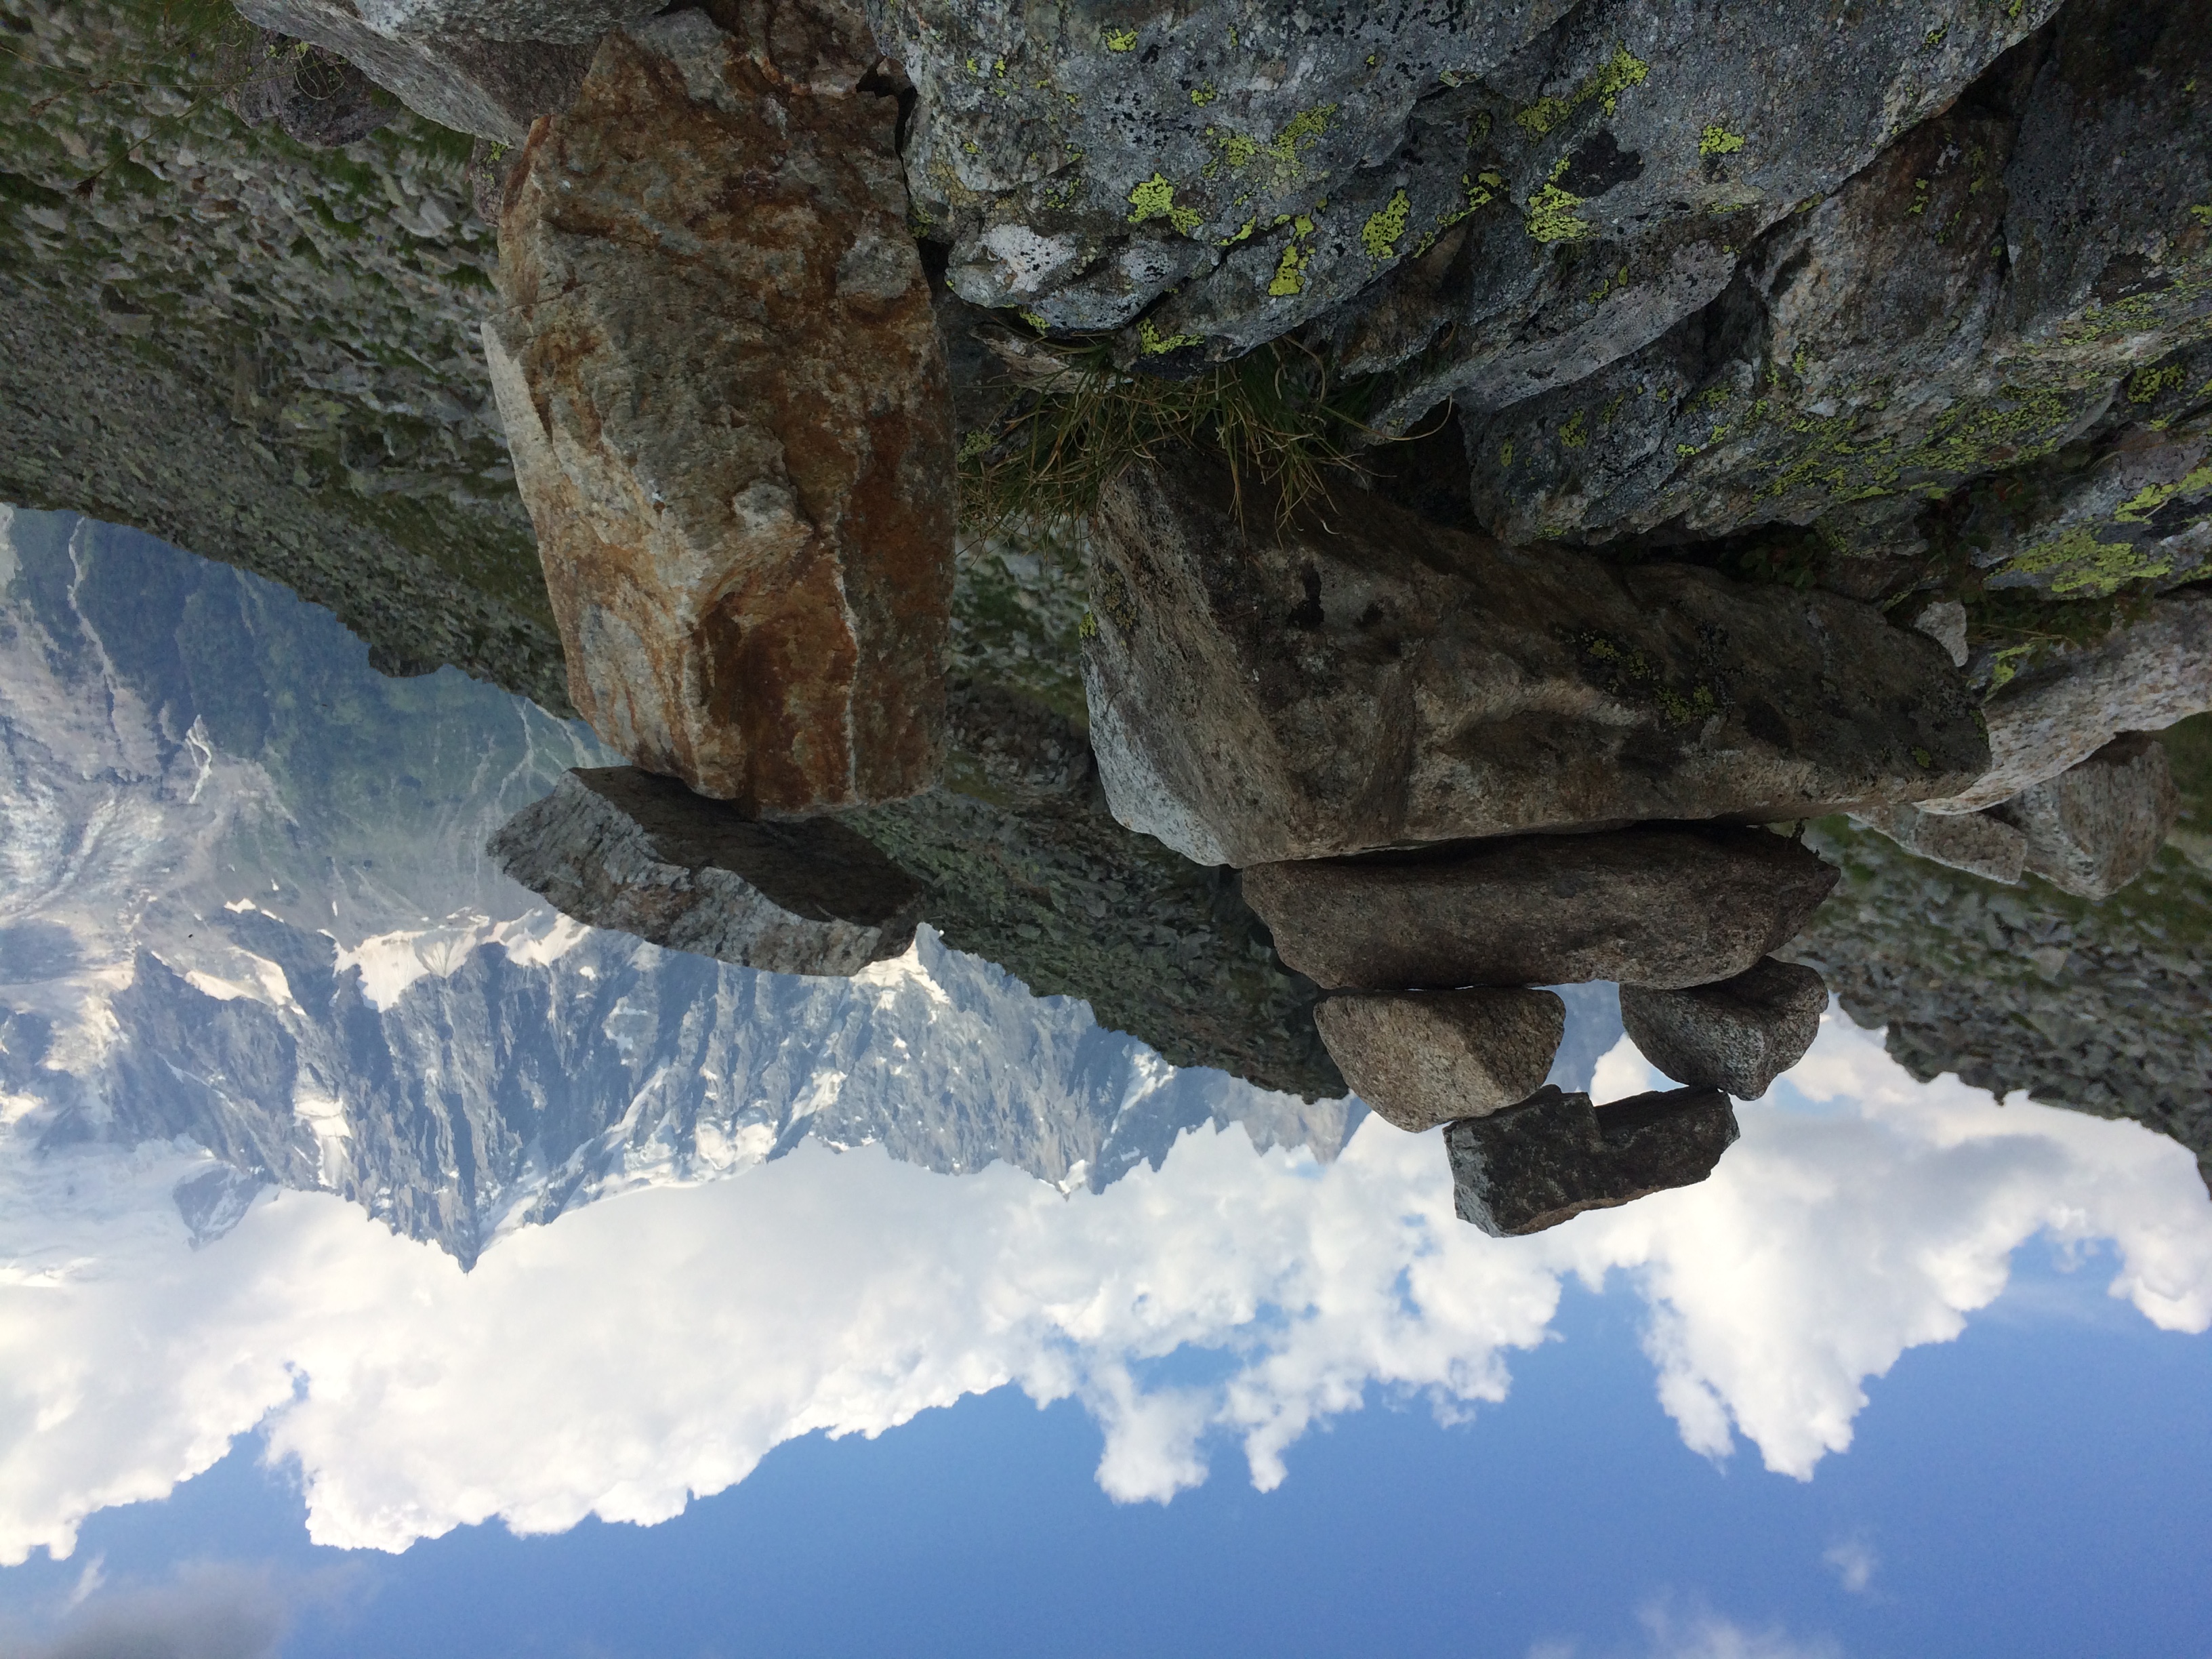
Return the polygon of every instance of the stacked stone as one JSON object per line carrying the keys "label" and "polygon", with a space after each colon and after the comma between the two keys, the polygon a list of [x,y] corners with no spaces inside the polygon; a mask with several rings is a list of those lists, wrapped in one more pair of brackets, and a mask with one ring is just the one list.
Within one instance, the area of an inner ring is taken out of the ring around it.
{"label": "stacked stone", "polygon": [[[1838,873],[1798,842],[1757,826],[1872,801],[1897,805],[1970,787],[1990,766],[1972,696],[1944,645],[1841,595],[1743,585],[1689,566],[1613,564],[1559,547],[1510,548],[1417,519],[1378,498],[1271,521],[1194,463],[1133,472],[1109,491],[1091,547],[1097,630],[1085,665],[1101,779],[1115,816],[1201,861],[1235,864],[1285,963],[1323,988],[1316,1021],[1346,1078],[1380,1116],[1412,1132],[1445,1124],[1462,1218],[1498,1234],[1537,1231],[1578,1212],[1704,1178],[1737,1133],[1729,1095],[1753,1099],[1808,1048],[1826,1000],[1818,975],[1771,960],[1828,894]],[[1542,1087],[1563,1031],[1560,1000],[1537,986],[1615,980],[1630,1035],[1683,1088],[1606,1105]]]}

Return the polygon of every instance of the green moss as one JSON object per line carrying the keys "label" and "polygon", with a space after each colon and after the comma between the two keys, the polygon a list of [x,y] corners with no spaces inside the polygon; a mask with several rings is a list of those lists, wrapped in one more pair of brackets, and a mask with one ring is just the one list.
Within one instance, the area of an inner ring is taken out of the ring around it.
{"label": "green moss", "polygon": [[1384,207],[1369,217],[1362,229],[1362,244],[1370,258],[1381,261],[1395,256],[1397,241],[1405,231],[1411,209],[1406,190],[1397,189]]}

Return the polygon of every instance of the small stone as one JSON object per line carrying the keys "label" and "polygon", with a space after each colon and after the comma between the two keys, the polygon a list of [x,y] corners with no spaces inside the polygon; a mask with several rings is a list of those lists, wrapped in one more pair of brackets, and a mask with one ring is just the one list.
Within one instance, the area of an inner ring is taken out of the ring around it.
{"label": "small stone", "polygon": [[1315,1016],[1324,1042],[1353,1090],[1377,1115],[1401,1129],[1417,1133],[1455,1119],[1485,1115],[1528,1097],[1542,1085],[1564,1034],[1565,1011],[1560,997],[1546,990],[1472,989],[1421,993],[1351,993],[1328,997],[1317,1005]]}
{"label": "small stone", "polygon": [[1947,798],[1922,800],[1923,811],[1962,814],[1996,805],[2091,757],[2123,732],[2155,732],[2212,708],[2212,597],[2184,594],[2159,598],[2142,620],[2120,627],[2094,646],[2063,653],[2002,687],[1984,706],[1991,759],[1990,769],[1969,787]]}
{"label": "small stone", "polygon": [[2090,899],[2103,899],[2148,872],[2179,817],[2180,803],[2164,745],[2148,733],[2123,736],[2058,776],[2025,791],[1996,811],[2023,836],[2026,867],[2064,891]]}
{"label": "small stone", "polygon": [[1625,984],[1620,988],[1623,1027],[1643,1055],[1668,1077],[1691,1086],[1722,1089],[1741,1100],[1763,1097],[1776,1078],[1796,1065],[1811,1047],[1827,1004],[1827,990],[1819,973],[1811,968],[1766,958],[1730,981],[1668,991]]}
{"label": "small stone", "polygon": [[934,782],[943,757],[951,585],[954,470],[947,376],[894,142],[897,99],[859,88],[869,69],[836,28],[782,30],[787,6],[758,40],[726,35],[698,12],[677,12],[609,35],[573,110],[536,127],[512,175],[500,229],[500,310],[484,329],[489,364],[562,637],[573,703],[608,744],[632,762],[760,816],[798,815],[905,798]]}
{"label": "small stone", "polygon": [[1795,936],[1834,885],[1838,872],[1802,846],[1760,829],[1649,825],[1588,835],[1509,837],[1420,854],[1269,864],[1243,872],[1243,892],[1269,927],[1284,962],[1324,987],[1383,989],[1568,983],[1606,980],[1671,988],[1732,978]]}
{"label": "small stone", "polygon": [[1875,607],[1826,592],[1741,582],[1688,565],[1614,562],[1557,546],[1515,548],[1419,520],[1377,495],[1305,507],[1285,520],[1248,480],[1241,509],[1223,469],[1193,462],[1132,468],[1105,492],[1087,544],[1095,629],[1083,659],[1092,738],[1109,803],[1117,819],[1202,863],[1243,866],[1423,842],[1663,819],[1782,820],[1955,791],[1985,769],[1987,750],[1965,681],[1931,640],[1891,624]]}
{"label": "small stone", "polygon": [[797,975],[848,975],[908,948],[920,915],[923,889],[862,836],[832,819],[775,824],[747,820],[727,805],[697,796],[674,781],[629,768],[572,769],[549,796],[514,815],[492,837],[486,849],[504,872],[577,921],[638,935],[652,943],[763,970]]}
{"label": "small stone", "polygon": [[1594,1108],[1589,1096],[1547,1087],[1526,1102],[1488,1116],[1456,1121],[1445,1129],[1458,1216],[1494,1237],[1522,1236],[1544,1231],[1587,1210],[1620,1206],[1656,1192],[1702,1182],[1740,1133],[1728,1096],[1715,1088],[1689,1088],[1646,1094]]}
{"label": "small stone", "polygon": [[2015,827],[1987,811],[1960,815],[1930,813],[1905,803],[1852,816],[1856,821],[1876,830],[1916,855],[1995,881],[2018,884],[2026,866],[2027,838]]}
{"label": "small stone", "polygon": [[1923,608],[1912,623],[1914,628],[1942,645],[1955,666],[1964,667],[1968,659],[1966,611],[1962,602],[1954,599],[1934,602]]}

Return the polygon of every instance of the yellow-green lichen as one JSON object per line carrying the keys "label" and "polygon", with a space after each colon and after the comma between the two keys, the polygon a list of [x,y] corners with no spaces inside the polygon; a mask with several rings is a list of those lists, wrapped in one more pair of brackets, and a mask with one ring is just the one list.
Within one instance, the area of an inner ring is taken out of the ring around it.
{"label": "yellow-green lichen", "polygon": [[2121,523],[2143,523],[2170,501],[2181,496],[2194,496],[2212,491],[2212,462],[2194,470],[2178,481],[2170,484],[2148,486],[2124,503],[2114,514],[2115,520]]}
{"label": "yellow-green lichen", "polygon": [[1583,240],[1593,233],[1591,223],[1577,216],[1576,211],[1587,200],[1564,189],[1557,181],[1564,174],[1569,162],[1563,157],[1553,167],[1547,183],[1528,199],[1526,218],[1528,233],[1534,240],[1546,244]]}
{"label": "yellow-green lichen", "polygon": [[1288,297],[1302,292],[1305,283],[1304,270],[1311,252],[1305,244],[1305,239],[1310,236],[1314,228],[1312,219],[1300,215],[1294,221],[1292,240],[1285,246],[1268,289],[1271,297]]}
{"label": "yellow-green lichen", "polygon": [[1702,158],[1734,154],[1743,150],[1747,139],[1743,134],[1729,132],[1722,124],[1709,124],[1703,129],[1698,150]]}
{"label": "yellow-green lichen", "polygon": [[1139,335],[1142,351],[1148,356],[1164,355],[1182,348],[1203,343],[1202,337],[1186,333],[1163,336],[1151,319],[1146,319],[1139,324]]}
{"label": "yellow-green lichen", "polygon": [[1403,234],[1410,215],[1410,204],[1405,189],[1397,189],[1384,207],[1369,217],[1362,229],[1362,245],[1370,258],[1380,261],[1395,256],[1398,239]]}
{"label": "yellow-green lichen", "polygon": [[1588,410],[1577,410],[1559,429],[1559,438],[1562,444],[1570,448],[1581,448],[1586,446],[1588,440]]}
{"label": "yellow-green lichen", "polygon": [[1649,64],[1635,58],[1622,43],[1613,58],[1589,76],[1566,98],[1544,96],[1516,112],[1515,121],[1534,137],[1545,137],[1588,103],[1599,100],[1607,116],[1617,112],[1619,95],[1630,87],[1643,83],[1649,75]]}
{"label": "yellow-green lichen", "polygon": [[1132,28],[1119,28],[1109,27],[1104,33],[1105,42],[1109,50],[1116,52],[1125,52],[1133,50],[1138,42],[1138,32]]}
{"label": "yellow-green lichen", "polygon": [[1142,223],[1156,218],[1167,218],[1179,232],[1188,234],[1201,222],[1201,216],[1193,209],[1175,205],[1175,185],[1157,171],[1152,178],[1135,185],[1127,197],[1132,210],[1127,217],[1130,223]]}
{"label": "yellow-green lichen", "polygon": [[1204,83],[1189,93],[1189,100],[1194,106],[1202,106],[1213,101],[1218,97],[1218,90],[1210,83]]}
{"label": "yellow-green lichen", "polygon": [[2049,591],[2058,595],[2104,598],[2134,581],[2148,580],[2171,574],[2172,560],[2148,553],[2128,544],[2100,542],[2091,526],[2077,526],[2049,542],[2013,557],[2006,566],[2007,572],[2030,576],[2050,576]]}

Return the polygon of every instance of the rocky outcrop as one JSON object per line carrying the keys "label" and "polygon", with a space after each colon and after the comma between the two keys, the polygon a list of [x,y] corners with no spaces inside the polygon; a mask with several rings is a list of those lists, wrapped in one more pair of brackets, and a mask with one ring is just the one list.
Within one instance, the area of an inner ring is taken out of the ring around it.
{"label": "rocky outcrop", "polygon": [[1623,984],[1620,1000],[1624,1029],[1643,1055],[1668,1077],[1687,1085],[1720,1089],[1741,1100],[1762,1098],[1776,1078],[1796,1065],[1811,1047],[1827,1004],[1827,988],[1814,969],[1767,958],[1737,976],[1718,983],[1667,991]]}
{"label": "rocky outcrop", "polygon": [[676,781],[628,767],[570,770],[548,798],[520,811],[495,834],[486,849],[505,873],[578,921],[636,934],[652,943],[757,969],[788,974],[845,975],[908,950],[921,912],[921,888],[862,836],[831,819],[770,824],[745,819],[726,805],[697,797]]}
{"label": "rocky outcrop", "polygon": [[1326,997],[1314,1011],[1321,1035],[1354,1091],[1383,1120],[1415,1133],[1462,1117],[1482,1116],[1529,1097],[1544,1084],[1565,1032],[1565,1010],[1560,997],[1547,990],[1471,989],[1416,993],[1351,993]]}
{"label": "rocky outcrop", "polygon": [[2094,900],[2106,898],[2148,872],[2179,817],[2179,802],[2164,749],[2152,735],[2138,733],[2120,738],[2057,777],[2030,788],[1994,811],[2022,834],[2026,868],[2067,892]]}
{"label": "rocky outcrop", "polygon": [[2156,731],[2212,708],[2212,595],[2179,594],[2155,600],[2141,619],[2118,627],[2103,641],[2085,648],[2061,653],[2005,684],[1984,707],[1992,764],[1970,787],[1952,796],[1921,801],[1924,811],[1965,813],[1997,804],[2084,761],[2122,732]]}
{"label": "rocky outcrop", "polygon": [[1846,802],[1909,800],[1951,793],[1986,769],[1985,749],[1964,683],[1936,642],[1838,596],[1738,583],[1708,570],[1653,563],[1624,568],[1555,548],[1514,549],[1425,523],[1374,496],[1277,520],[1267,504],[1234,502],[1225,476],[1188,464],[1132,470],[1106,494],[1091,549],[1095,633],[1084,658],[1094,745],[1115,816],[1200,862],[1242,865],[1344,854],[1396,844],[1653,818],[1793,819]]}
{"label": "rocky outcrop", "polygon": [[1520,1236],[1547,1230],[1587,1210],[1616,1206],[1658,1192],[1704,1181],[1740,1133],[1729,1098],[1717,1089],[1692,1088],[1638,1096],[1594,1108],[1588,1096],[1546,1088],[1535,1097],[1499,1113],[1453,1122],[1445,1130],[1458,1216],[1494,1237]]}
{"label": "rocky outcrop", "polygon": [[574,705],[619,753],[756,815],[802,813],[900,798],[933,782],[941,761],[954,501],[945,372],[892,140],[896,100],[858,88],[873,62],[831,32],[799,40],[811,58],[779,58],[782,39],[737,40],[689,11],[609,36],[573,111],[536,130],[517,165],[501,225],[501,309],[487,330],[487,353],[561,628]]}
{"label": "rocky outcrop", "polygon": [[376,26],[374,0],[360,9],[348,0],[234,0],[240,13],[259,28],[301,40],[347,60],[417,113],[445,127],[507,144],[521,143],[535,117],[566,109],[575,95],[590,63],[589,46],[536,39],[491,39],[477,31],[387,30]]}
{"label": "rocky outcrop", "polygon": [[1797,933],[1835,884],[1836,872],[1809,850],[1760,830],[1650,825],[1591,835],[1512,837],[1417,854],[1273,864],[1243,872],[1243,893],[1268,925],[1285,962],[1323,986],[1390,988],[1544,984],[1608,980],[1670,989],[1734,977]]}

